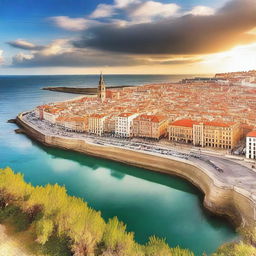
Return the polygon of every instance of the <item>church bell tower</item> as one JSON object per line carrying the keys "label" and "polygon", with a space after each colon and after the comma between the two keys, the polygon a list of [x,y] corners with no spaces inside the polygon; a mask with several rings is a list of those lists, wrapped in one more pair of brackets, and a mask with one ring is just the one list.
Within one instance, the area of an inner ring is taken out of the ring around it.
{"label": "church bell tower", "polygon": [[98,98],[102,101],[100,102],[104,102],[106,98],[106,89],[102,73],[101,73],[99,81],[98,92]]}

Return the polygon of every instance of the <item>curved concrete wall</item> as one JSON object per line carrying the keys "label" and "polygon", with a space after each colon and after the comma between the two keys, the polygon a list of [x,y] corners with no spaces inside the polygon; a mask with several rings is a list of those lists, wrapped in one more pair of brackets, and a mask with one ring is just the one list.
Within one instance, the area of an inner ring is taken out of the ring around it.
{"label": "curved concrete wall", "polygon": [[62,137],[46,135],[42,133],[35,128],[28,124],[22,119],[22,115],[17,116],[17,123],[23,127],[27,135],[48,146],[71,150],[94,156],[108,159],[143,168],[163,173],[179,176],[189,181],[200,189],[204,194],[204,206],[213,213],[226,216],[237,226],[244,225],[249,225],[255,222],[255,202],[241,189],[229,186],[219,181],[208,171],[190,161],[164,157],[156,155],[110,146],[105,146],[88,143],[86,141],[77,139]]}

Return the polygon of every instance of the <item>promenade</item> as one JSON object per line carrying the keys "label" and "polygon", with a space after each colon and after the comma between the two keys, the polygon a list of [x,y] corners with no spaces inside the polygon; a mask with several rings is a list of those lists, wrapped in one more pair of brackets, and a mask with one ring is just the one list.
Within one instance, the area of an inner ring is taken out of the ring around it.
{"label": "promenade", "polygon": [[214,154],[214,152],[210,152],[208,153],[204,152],[199,148],[195,150],[184,149],[166,145],[156,141],[151,141],[140,139],[127,139],[110,136],[106,137],[102,136],[102,137],[82,133],[78,133],[65,130],[44,120],[38,120],[32,112],[28,113],[23,119],[29,122],[44,132],[48,134],[80,139],[84,139],[89,143],[93,143],[99,145],[112,146],[159,155],[163,157],[171,156],[179,159],[188,160],[198,164],[210,171],[219,180],[232,186],[242,187],[242,188],[247,190],[256,197],[256,171],[241,164],[236,159],[232,159],[223,155]]}

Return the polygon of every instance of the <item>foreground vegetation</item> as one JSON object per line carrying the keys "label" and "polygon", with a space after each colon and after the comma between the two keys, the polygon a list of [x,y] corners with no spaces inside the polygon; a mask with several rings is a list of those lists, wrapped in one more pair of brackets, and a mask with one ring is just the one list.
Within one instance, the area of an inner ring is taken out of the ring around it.
{"label": "foreground vegetation", "polygon": [[[145,245],[141,245],[135,242],[134,237],[134,233],[126,231],[126,227],[124,223],[120,221],[115,217],[111,219],[106,223],[101,216],[101,213],[92,209],[81,199],[67,195],[65,188],[58,185],[34,186],[25,182],[21,174],[16,174],[9,168],[4,169],[0,169],[0,223],[11,223],[16,229],[16,231],[29,233],[35,242],[33,248],[35,255],[69,256],[69,255],[80,256],[194,256],[194,254],[188,250],[179,248],[170,248],[163,239],[152,236]],[[224,245],[212,256],[256,256],[256,229],[252,228],[249,230],[241,230],[244,236],[244,241]]]}
{"label": "foreground vegetation", "polygon": [[21,174],[16,174],[9,168],[0,170],[0,221],[10,223],[16,227],[17,231],[29,231],[33,236],[38,254],[56,255],[93,256],[179,256],[193,256],[194,254],[186,249],[174,248],[170,248],[163,239],[152,236],[146,245],[141,245],[135,242],[134,237],[134,233],[126,231],[126,227],[124,223],[120,221],[115,217],[106,223],[101,216],[101,213],[92,209],[81,199],[67,195],[65,188],[58,185],[34,186],[25,182]]}

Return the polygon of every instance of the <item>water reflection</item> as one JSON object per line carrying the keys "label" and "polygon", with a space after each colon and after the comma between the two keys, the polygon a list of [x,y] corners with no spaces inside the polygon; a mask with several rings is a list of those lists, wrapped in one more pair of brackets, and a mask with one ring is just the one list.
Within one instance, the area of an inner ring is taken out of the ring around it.
{"label": "water reflection", "polygon": [[122,179],[125,177],[125,174],[118,171],[111,170],[110,175],[111,173],[111,176],[121,180]]}
{"label": "water reflection", "polygon": [[86,166],[91,168],[92,170],[96,170],[100,166],[104,168],[109,168],[111,165],[111,175],[116,178],[121,179],[126,175],[130,175],[139,178],[152,182],[167,186],[177,190],[198,195],[198,191],[195,187],[191,186],[187,186],[182,183],[176,183],[180,178],[175,177],[169,178],[168,175],[162,174],[157,174],[157,176],[154,172],[147,170],[143,170],[142,168],[132,167],[125,164],[115,162],[99,158],[93,157],[78,153],[75,153],[63,150],[58,150],[50,148],[36,144],[40,147],[48,154],[54,158],[59,158],[77,162],[82,166]]}

